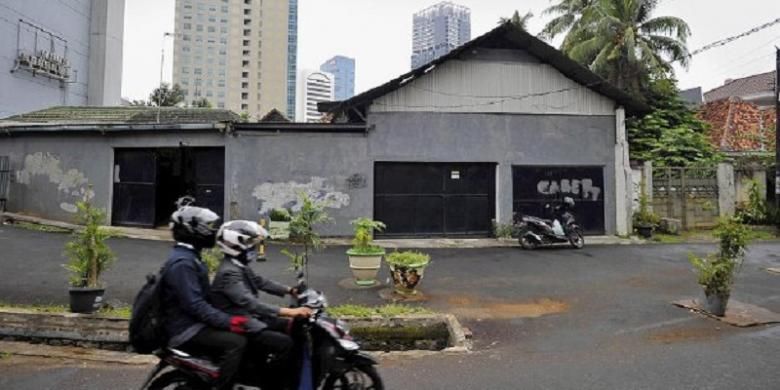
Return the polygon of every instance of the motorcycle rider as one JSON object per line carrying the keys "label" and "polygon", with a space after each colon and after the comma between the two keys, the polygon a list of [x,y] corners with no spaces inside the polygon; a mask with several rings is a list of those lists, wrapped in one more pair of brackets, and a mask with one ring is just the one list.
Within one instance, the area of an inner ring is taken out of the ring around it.
{"label": "motorcycle rider", "polygon": [[248,339],[242,334],[256,332],[265,326],[259,321],[248,316],[232,315],[217,309],[210,303],[209,294],[208,271],[200,256],[201,250],[214,247],[219,216],[209,209],[192,206],[193,199],[189,198],[177,201],[178,210],[171,215],[171,225],[173,237],[176,242],[166,263],[162,281],[162,303],[165,316],[165,329],[169,339],[169,346],[191,354],[209,356],[218,362],[221,374],[215,384],[219,388],[226,387],[239,368]]}
{"label": "motorcycle rider", "polygon": [[264,302],[259,299],[259,291],[282,297],[286,295],[297,296],[297,291],[293,288],[256,275],[249,265],[258,259],[257,245],[268,236],[268,232],[254,221],[237,220],[224,223],[217,234],[217,244],[225,256],[218,269],[211,286],[211,295],[214,306],[232,315],[252,317],[263,323],[263,329],[248,336],[249,346],[248,350],[252,357],[253,363],[257,363],[271,353],[274,357],[273,361],[279,366],[276,385],[282,387],[289,386],[294,376],[291,370],[293,366],[292,352],[293,348],[293,340],[290,335],[293,317],[310,317],[312,311],[307,307],[293,308],[285,308]]}

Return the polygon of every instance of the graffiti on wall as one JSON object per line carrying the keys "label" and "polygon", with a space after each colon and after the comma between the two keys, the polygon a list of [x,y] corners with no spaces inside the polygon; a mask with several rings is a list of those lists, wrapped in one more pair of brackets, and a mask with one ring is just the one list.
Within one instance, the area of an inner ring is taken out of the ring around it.
{"label": "graffiti on wall", "polygon": [[328,184],[326,178],[318,177],[312,177],[310,182],[302,183],[292,181],[286,182],[268,182],[256,186],[253,191],[252,196],[260,202],[259,213],[264,215],[269,213],[272,209],[279,208],[286,208],[296,211],[300,208],[298,197],[299,193],[303,192],[313,199],[323,203],[326,207],[338,209],[349,205],[350,201],[350,195],[335,190],[334,186]]}
{"label": "graffiti on wall", "polygon": [[24,164],[21,170],[17,171],[17,183],[24,185],[30,185],[33,178],[37,176],[43,176],[48,178],[49,183],[57,186],[57,190],[61,195],[65,195],[70,201],[60,203],[60,208],[66,212],[77,213],[76,201],[84,198],[91,199],[94,197],[94,193],[89,187],[89,181],[83,173],[75,169],[63,170],[60,159],[50,153],[37,152],[37,153],[27,155],[24,160]]}
{"label": "graffiti on wall", "polygon": [[597,201],[602,191],[600,187],[593,186],[593,179],[582,178],[584,179],[540,180],[537,184],[537,192],[544,195],[556,195],[560,194],[569,195],[573,195],[583,199]]}

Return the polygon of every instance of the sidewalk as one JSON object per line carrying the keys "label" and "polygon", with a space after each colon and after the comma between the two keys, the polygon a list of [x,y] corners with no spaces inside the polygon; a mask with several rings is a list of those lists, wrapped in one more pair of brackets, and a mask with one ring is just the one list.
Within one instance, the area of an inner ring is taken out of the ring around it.
{"label": "sidewalk", "polygon": [[[378,239],[374,242],[383,248],[394,249],[419,248],[424,249],[449,248],[491,248],[514,247],[520,246],[516,239],[472,238],[415,238],[413,239]],[[161,241],[172,241],[170,231],[166,228],[149,229],[128,227],[106,226],[122,237],[134,239]],[[81,227],[74,224],[35,217],[14,213],[7,212],[0,215],[2,221],[9,220],[56,227],[69,230],[75,230]],[[624,238],[613,236],[586,236],[586,245],[634,245],[647,243],[638,237]],[[351,246],[351,238],[324,238],[324,243],[329,246]]]}

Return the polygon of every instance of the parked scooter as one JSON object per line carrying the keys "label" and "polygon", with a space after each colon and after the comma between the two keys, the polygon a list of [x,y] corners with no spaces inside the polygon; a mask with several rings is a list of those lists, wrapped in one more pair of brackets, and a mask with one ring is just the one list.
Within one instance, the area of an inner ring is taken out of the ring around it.
{"label": "parked scooter", "polygon": [[577,249],[584,247],[585,242],[581,228],[576,223],[575,218],[571,211],[575,204],[574,200],[570,197],[565,197],[562,203],[554,206],[546,204],[544,209],[553,214],[551,220],[525,215],[516,215],[514,223],[520,245],[525,249],[534,249],[540,246],[549,245],[559,243],[568,243],[573,247]]}
{"label": "parked scooter", "polygon": [[[296,306],[312,308],[313,314],[309,319],[296,320],[292,336],[300,347],[300,355],[297,362],[300,369],[299,381],[304,385],[296,388],[325,389],[383,389],[383,383],[375,367],[379,363],[370,356],[360,351],[360,346],[353,340],[345,323],[329,316],[326,311],[327,299],[321,292],[307,288],[301,272],[297,287],[299,292]],[[173,348],[166,348],[156,353],[160,361],[143,385],[142,389],[156,390],[161,389],[211,389],[214,381],[219,376],[218,365],[204,357],[191,355]],[[259,367],[242,363],[242,368],[237,374],[232,388],[268,388],[267,381],[276,374],[265,367],[272,357],[268,355],[265,362],[259,362]],[[160,375],[168,366],[173,368]]]}

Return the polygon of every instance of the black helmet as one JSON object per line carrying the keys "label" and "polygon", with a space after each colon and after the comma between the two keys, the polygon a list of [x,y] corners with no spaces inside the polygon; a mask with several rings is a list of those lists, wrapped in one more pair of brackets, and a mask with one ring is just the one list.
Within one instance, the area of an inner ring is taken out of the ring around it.
{"label": "black helmet", "polygon": [[214,247],[216,240],[216,233],[219,226],[220,217],[215,213],[209,209],[193,206],[191,202],[176,202],[180,207],[171,215],[171,226],[174,240],[194,246],[197,250]]}

